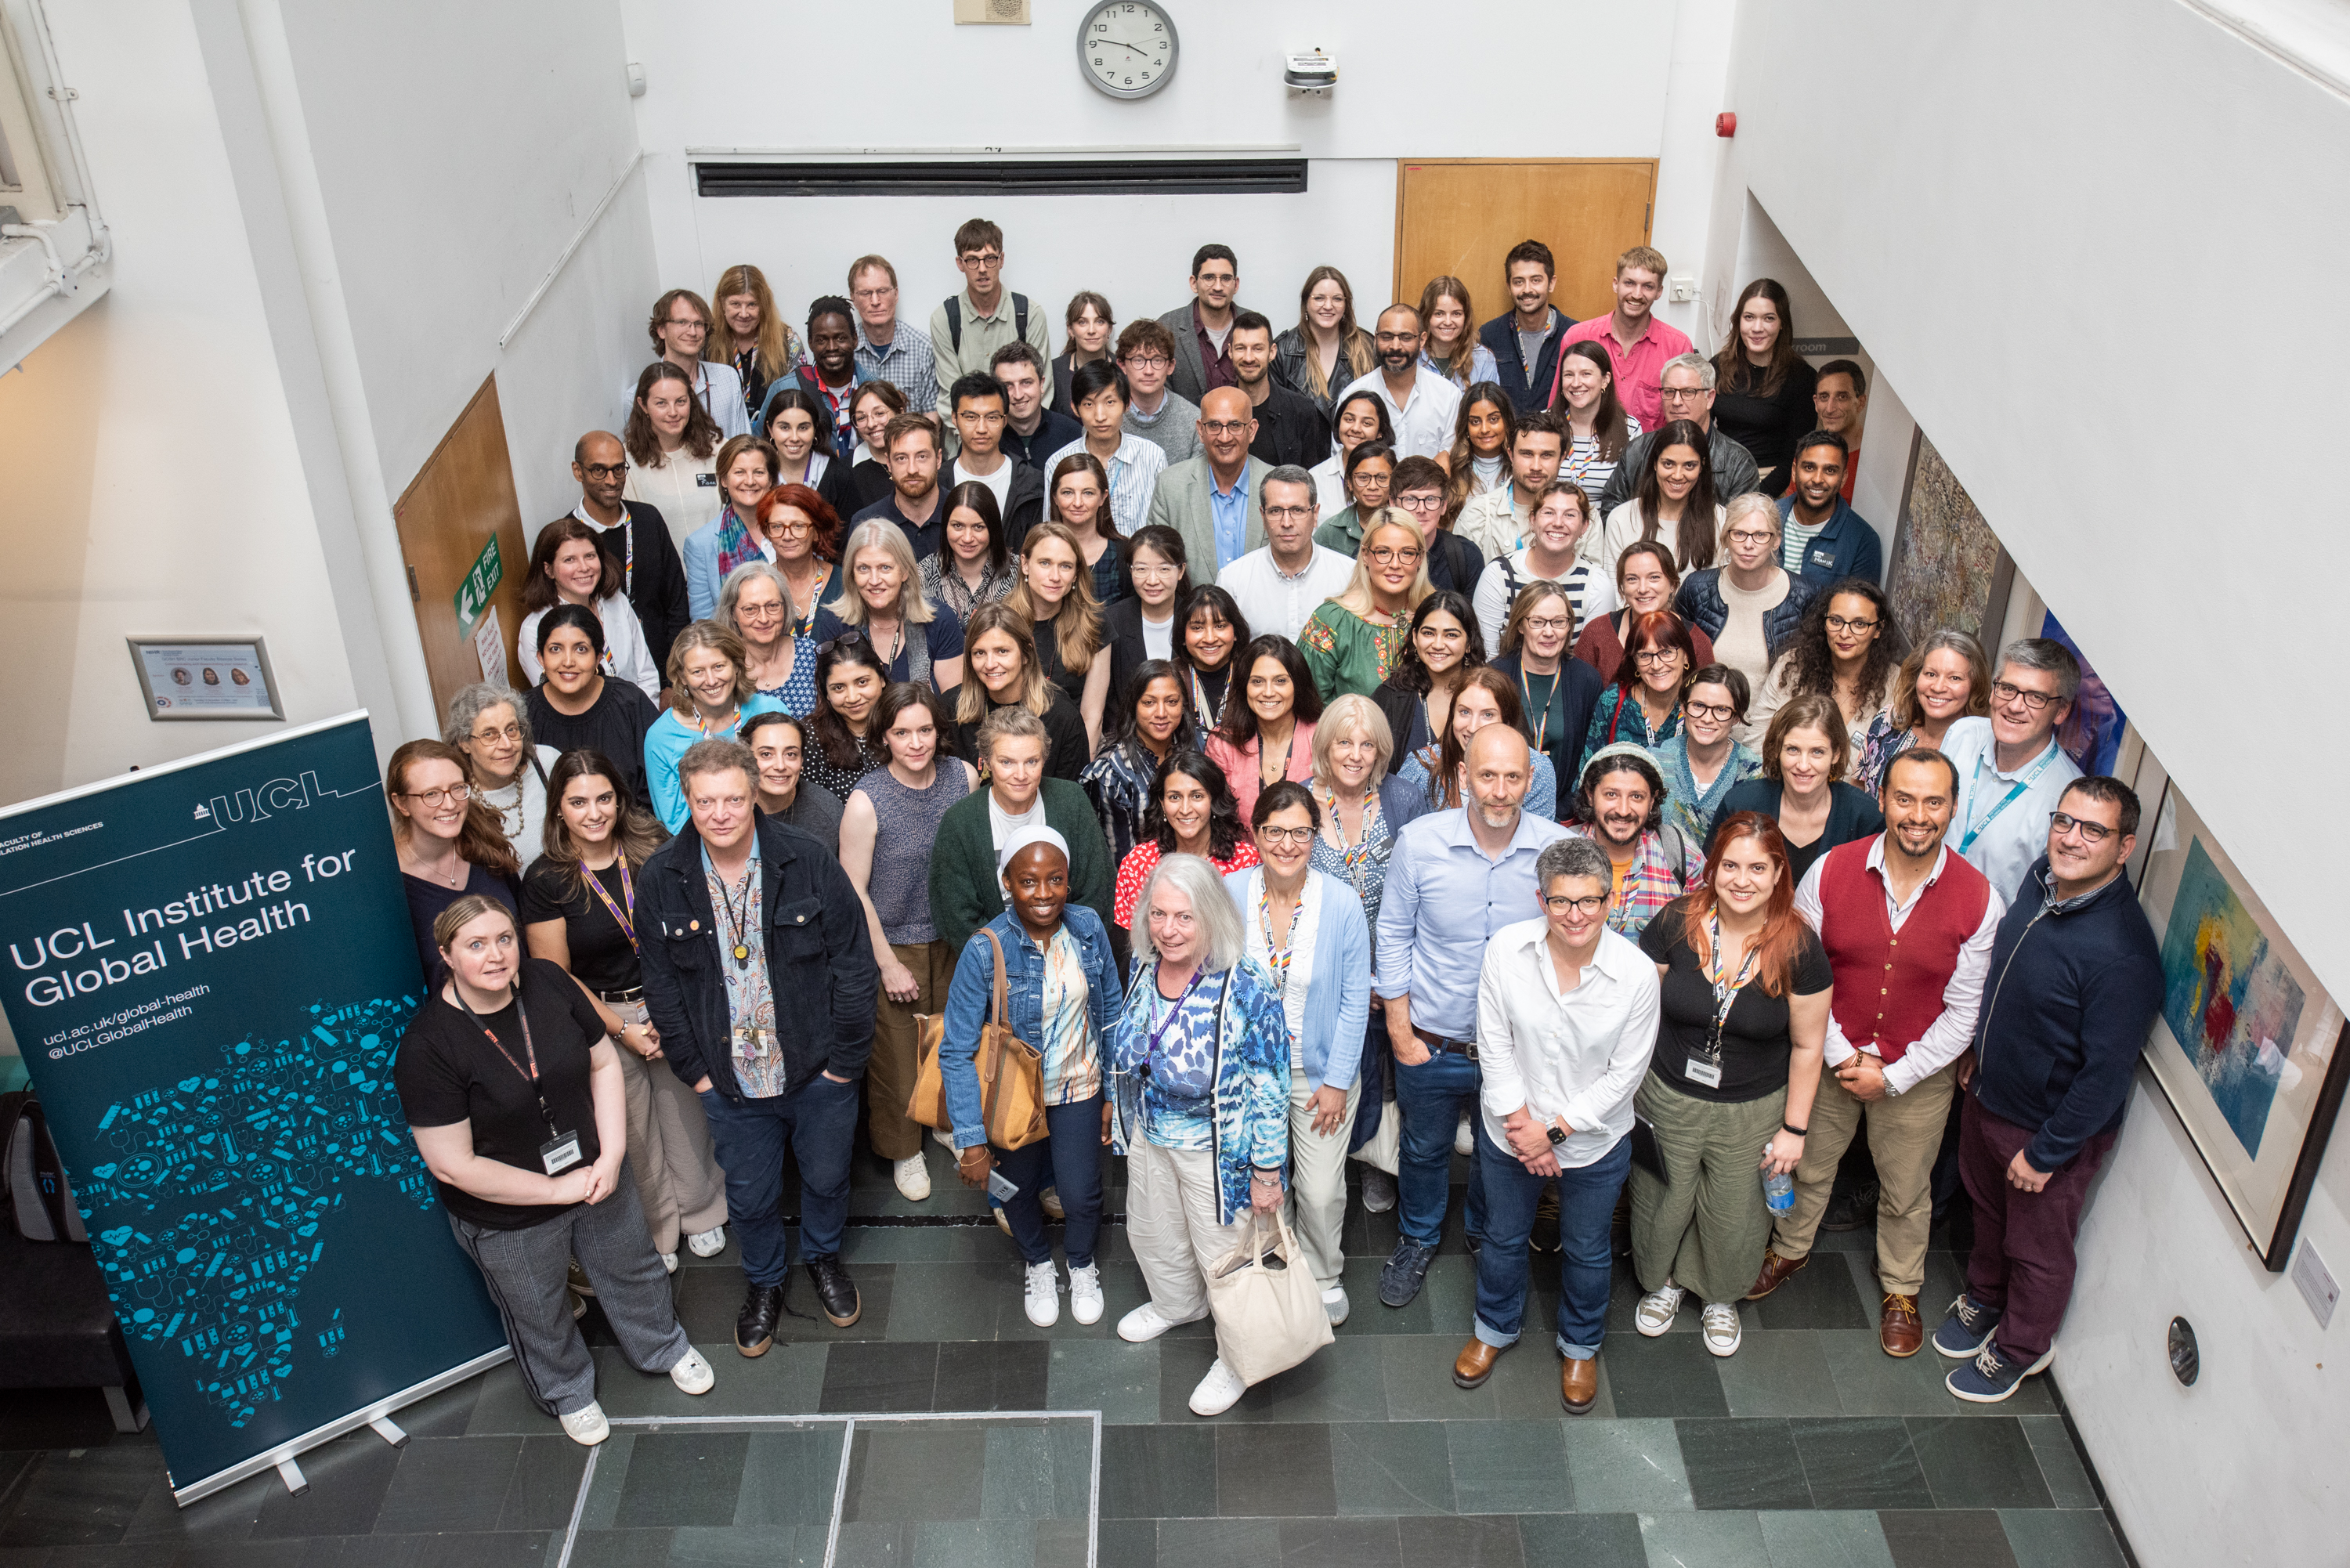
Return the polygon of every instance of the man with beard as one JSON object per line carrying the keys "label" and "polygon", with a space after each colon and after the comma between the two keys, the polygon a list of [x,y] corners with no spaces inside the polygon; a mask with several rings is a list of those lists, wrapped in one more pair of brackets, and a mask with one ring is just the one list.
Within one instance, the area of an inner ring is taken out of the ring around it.
{"label": "man with beard", "polygon": [[886,519],[898,524],[905,535],[917,562],[941,550],[943,532],[938,482],[941,462],[939,431],[931,416],[903,413],[892,416],[883,436],[892,489],[889,496],[856,514],[850,526],[873,519]]}
{"label": "man with beard", "polygon": [[1877,583],[1882,576],[1881,545],[1877,531],[1842,498],[1848,463],[1847,445],[1842,437],[1823,429],[1804,436],[1797,445],[1789,493],[1778,502],[1783,531],[1783,566],[1789,574],[1822,587],[1850,576]]}
{"label": "man with beard", "polygon": [[1394,446],[1399,458],[1416,456],[1431,458],[1451,448],[1461,391],[1442,375],[1420,363],[1423,329],[1418,311],[1411,306],[1396,303],[1378,316],[1375,341],[1380,373],[1367,383],[1388,410],[1395,436]]}
{"label": "man with beard", "polygon": [[1814,865],[1796,889],[1794,909],[1821,937],[1836,980],[1825,1038],[1824,1075],[1812,1110],[1792,1209],[1779,1217],[1749,1300],[1768,1295],[1807,1262],[1838,1168],[1866,1111],[1868,1142],[1879,1185],[1877,1255],[1881,1290],[1880,1346],[1888,1356],[1908,1357],[1920,1349],[1924,1335],[1918,1311],[1931,1212],[1931,1175],[1954,1090],[1954,1065],[1973,1034],[1990,958],[2005,905],[1982,874],[1944,845],[1958,795],[1956,767],[1940,751],[1920,747],[1898,755],[1886,772],[1881,795],[1887,831],[1838,846]]}
{"label": "man with beard", "polygon": [[1659,911],[1702,877],[1704,847],[1662,821],[1666,793],[1659,768],[1645,749],[1632,742],[1617,742],[1596,750],[1582,770],[1565,832],[1594,840],[1608,855],[1612,874],[1608,927],[1625,935],[1637,936]]}
{"label": "man with beard", "polygon": [[[1543,847],[1565,836],[1558,824],[1521,809],[1532,778],[1530,747],[1515,728],[1496,722],[1478,731],[1467,747],[1467,800],[1462,807],[1427,815],[1406,826],[1395,840],[1378,917],[1376,993],[1382,998],[1397,1069],[1397,1107],[1403,1116],[1398,1177],[1399,1240],[1381,1272],[1380,1300],[1399,1309],[1415,1300],[1438,1246],[1449,1198],[1450,1161],[1462,1109],[1475,1103],[1482,1086],[1475,1044],[1480,974],[1488,940],[1537,900],[1536,865]],[[1464,1220],[1472,1242],[1482,1235],[1483,1187],[1472,1172]]]}
{"label": "man with beard", "polygon": [[581,501],[571,514],[598,532],[598,546],[620,576],[623,593],[636,611],[656,668],[665,669],[671,642],[691,619],[681,558],[659,510],[648,504],[622,499],[628,475],[626,452],[619,439],[608,431],[592,431],[582,436],[576,444],[571,472],[581,487]]}

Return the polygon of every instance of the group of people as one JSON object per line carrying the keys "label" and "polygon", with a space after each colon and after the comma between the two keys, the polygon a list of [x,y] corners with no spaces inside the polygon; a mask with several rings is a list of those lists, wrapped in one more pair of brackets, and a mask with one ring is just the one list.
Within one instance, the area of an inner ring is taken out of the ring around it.
{"label": "group of people", "polygon": [[[1148,1294],[1115,1328],[1134,1342],[1210,1314],[1209,1272],[1268,1214],[1284,1218],[1334,1327],[1348,1318],[1342,1239],[1351,1169],[1364,1208],[1398,1216],[1378,1293],[1399,1309],[1421,1290],[1467,1157],[1462,1226],[1477,1258],[1476,1329],[1452,1375],[1473,1388],[1521,1334],[1533,1251],[1559,1255],[1563,1406],[1591,1408],[1620,1207],[1627,1203],[1639,1333],[1666,1334],[1691,1296],[1708,1350],[1737,1352],[1739,1309],[1805,1265],[1840,1163],[1862,1129],[1876,1166],[1882,1347],[1917,1353],[1928,1226],[1962,1182],[1977,1218],[1967,1289],[1932,1335],[1959,1397],[1995,1401],[2047,1363],[2070,1287],[2072,1236],[2159,994],[2151,935],[2120,873],[2138,825],[2127,786],[2081,774],[2057,742],[2081,673],[2061,644],[1902,633],[1882,586],[1877,535],[1848,504],[1866,400],[1859,366],[1797,358],[1785,292],[1765,278],[1741,293],[1732,340],[1710,358],[1650,314],[1667,264],[1645,246],[1618,258],[1610,315],[1576,325],[1551,306],[1552,256],[1531,240],[1508,254],[1509,312],[1477,328],[1463,283],[1442,277],[1360,329],[1344,275],[1315,268],[1288,329],[1240,305],[1234,253],[1200,247],[1188,306],[1119,326],[1097,293],[1070,302],[1062,355],[1029,299],[1004,287],[1002,232],[975,219],[954,236],[966,286],[920,331],[897,317],[895,269],[867,255],[794,333],[753,265],[657,300],[622,433],[589,431],[572,453],[581,502],[535,544],[517,660],[534,684],[461,691],[441,737],[401,746],[385,778],[420,952],[432,984],[398,1084],[460,1239],[491,1282],[531,1393],[583,1443],[606,1432],[574,1316],[595,1295],[632,1364],[699,1393],[713,1376],[676,1329],[666,1272],[737,1241],[747,1282],[735,1347],[764,1355],[789,1310],[784,1160],[798,1172],[798,1253],[825,1318],[849,1327],[862,1305],[840,1251],[858,1127],[910,1204],[932,1198],[925,1134],[948,1146],[1019,1253],[1031,1322],[1100,1321],[1104,1150],[1127,1159],[1127,1225]],[[1045,1136],[999,1142],[978,1064],[995,1031],[1035,1051]],[[1221,1353],[1190,1402],[1218,1415],[1246,1390]]]}

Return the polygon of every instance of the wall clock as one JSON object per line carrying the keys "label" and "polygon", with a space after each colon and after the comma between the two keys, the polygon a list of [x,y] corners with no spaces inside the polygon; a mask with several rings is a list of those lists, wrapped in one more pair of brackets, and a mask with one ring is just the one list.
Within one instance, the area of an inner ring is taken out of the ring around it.
{"label": "wall clock", "polygon": [[1161,7],[1149,0],[1105,0],[1084,15],[1076,45],[1081,69],[1093,86],[1108,96],[1125,99],[1141,99],[1159,90],[1174,72],[1180,47],[1174,23]]}

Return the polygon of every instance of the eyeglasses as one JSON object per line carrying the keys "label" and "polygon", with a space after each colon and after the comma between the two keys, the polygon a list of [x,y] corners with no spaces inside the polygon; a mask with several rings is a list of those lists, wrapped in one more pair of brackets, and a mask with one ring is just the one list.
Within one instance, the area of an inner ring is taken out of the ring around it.
{"label": "eyeglasses", "polygon": [[1440,492],[1414,492],[1394,497],[1395,504],[1404,509],[1417,514],[1440,510],[1444,497]]}
{"label": "eyeglasses", "polygon": [[877,302],[889,297],[898,292],[895,286],[853,290],[853,296],[856,300]]}
{"label": "eyeglasses", "polygon": [[1315,514],[1315,508],[1302,505],[1271,506],[1263,508],[1263,514],[1268,521],[1311,518]]}
{"label": "eyeglasses", "polygon": [[962,264],[990,267],[999,265],[1003,259],[1002,254],[991,252],[962,253],[959,259]]}
{"label": "eyeglasses", "polygon": [[523,736],[518,724],[511,722],[502,729],[476,730],[471,732],[469,738],[474,742],[485,744],[501,740],[518,743]]}
{"label": "eyeglasses", "polygon": [[1875,629],[1880,622],[1875,619],[1857,619],[1829,613],[1825,623],[1828,630],[1835,632],[1859,633]]}
{"label": "eyeglasses", "polygon": [[1237,436],[1246,434],[1253,421],[1211,421],[1201,420],[1199,427],[1202,433],[1212,436]]}
{"label": "eyeglasses", "polygon": [[1681,657],[1681,652],[1679,649],[1642,649],[1634,655],[1636,660],[1639,665],[1662,667]]}
{"label": "eyeglasses", "polygon": [[955,417],[958,424],[974,423],[983,428],[1002,427],[1006,421],[1006,416],[1001,411],[983,411],[972,410],[957,413]]}
{"label": "eyeglasses", "polygon": [[782,605],[767,604],[747,606],[738,605],[736,613],[739,619],[760,622],[764,623],[783,617],[785,613]]}
{"label": "eyeglasses", "polygon": [[1536,634],[1564,633],[1570,629],[1573,622],[1568,618],[1531,618],[1524,624],[1524,629]]}
{"label": "eyeglasses", "polygon": [[1690,719],[1700,719],[1711,722],[1728,722],[1735,717],[1735,710],[1730,706],[1686,701],[1683,706],[1685,716]]}
{"label": "eyeglasses", "polygon": [[1172,360],[1164,355],[1138,353],[1126,356],[1118,361],[1121,365],[1136,369],[1163,369],[1171,367]]}
{"label": "eyeglasses", "polygon": [[438,808],[445,805],[464,803],[471,798],[473,792],[468,785],[459,784],[419,792],[406,792],[402,798],[421,801],[432,807]]}
{"label": "eyeglasses", "polygon": [[1287,827],[1265,826],[1255,829],[1258,840],[1268,846],[1292,845],[1302,847],[1311,845],[1315,831],[1310,826]]}
{"label": "eyeglasses", "polygon": [[1394,547],[1383,546],[1374,548],[1367,552],[1368,558],[1377,565],[1416,565],[1422,557],[1423,551],[1416,547]]}
{"label": "eyeglasses", "polygon": [[1691,400],[1706,395],[1710,389],[1700,387],[1678,389],[1667,387],[1659,389],[1661,401],[1671,402]]}
{"label": "eyeglasses", "polygon": [[1993,700],[2002,705],[2020,701],[2029,711],[2036,714],[2044,711],[2060,699],[2055,694],[2029,691],[2004,680],[1993,680],[1990,689]]}
{"label": "eyeglasses", "polygon": [[805,536],[814,533],[814,525],[810,521],[775,521],[768,524],[767,531],[771,538],[778,535],[794,537]]}
{"label": "eyeglasses", "polygon": [[672,328],[690,328],[707,331],[707,324],[698,317],[688,317],[681,318],[673,317],[665,321],[665,325]]}
{"label": "eyeglasses", "polygon": [[1575,898],[1555,895],[1545,895],[1542,901],[1546,910],[1553,915],[1562,915],[1571,912],[1585,915],[1596,914],[1604,910],[1609,900],[1609,895],[1602,894]]}
{"label": "eyeglasses", "polygon": [[1146,564],[1136,563],[1131,568],[1132,576],[1138,579],[1147,579],[1157,580],[1163,577],[1181,576],[1186,568],[1171,563]]}
{"label": "eyeglasses", "polygon": [[1376,341],[1380,345],[1402,347],[1417,343],[1420,334],[1414,332],[1380,332],[1376,335]]}
{"label": "eyeglasses", "polygon": [[607,481],[625,478],[628,471],[625,463],[612,464],[588,463],[581,466],[584,475],[592,480]]}
{"label": "eyeglasses", "polygon": [[1770,543],[1778,536],[1774,532],[1767,530],[1738,529],[1730,531],[1726,536],[1729,542],[1734,545],[1762,545]]}
{"label": "eyeglasses", "polygon": [[2092,846],[2100,844],[2118,831],[2113,827],[2079,818],[2060,811],[2052,815],[2051,824],[2054,834],[2060,835],[2077,830],[2085,841]]}

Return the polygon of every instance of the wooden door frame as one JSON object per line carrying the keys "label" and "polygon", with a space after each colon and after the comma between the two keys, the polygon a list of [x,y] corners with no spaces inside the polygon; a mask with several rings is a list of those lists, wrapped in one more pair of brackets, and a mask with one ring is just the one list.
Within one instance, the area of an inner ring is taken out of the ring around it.
{"label": "wooden door frame", "polygon": [[1405,300],[1403,269],[1405,248],[1405,192],[1407,167],[1426,167],[1483,165],[1556,166],[1574,165],[1647,165],[1648,182],[1640,243],[1647,244],[1651,238],[1659,159],[1624,156],[1577,158],[1399,158],[1396,161],[1395,221],[1391,266],[1392,283],[1389,299]]}

